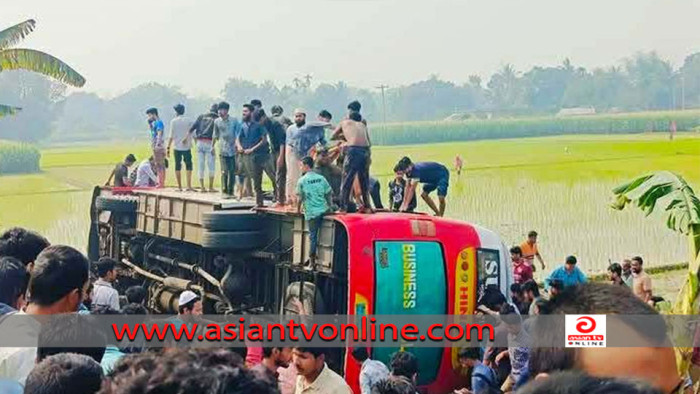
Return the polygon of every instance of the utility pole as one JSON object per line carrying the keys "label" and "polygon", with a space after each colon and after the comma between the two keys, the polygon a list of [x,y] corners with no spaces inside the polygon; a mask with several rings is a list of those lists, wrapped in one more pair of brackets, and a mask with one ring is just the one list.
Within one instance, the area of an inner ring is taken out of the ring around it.
{"label": "utility pole", "polygon": [[376,87],[376,88],[381,90],[382,97],[383,113],[383,119],[384,127],[386,127],[387,120],[386,119],[386,105],[385,94],[385,90],[389,88],[389,86],[383,84]]}

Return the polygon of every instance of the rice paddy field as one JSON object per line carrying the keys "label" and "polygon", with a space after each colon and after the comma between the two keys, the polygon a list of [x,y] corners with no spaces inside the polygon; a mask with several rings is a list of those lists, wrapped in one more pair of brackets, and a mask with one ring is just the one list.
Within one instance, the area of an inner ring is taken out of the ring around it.
{"label": "rice paddy field", "polygon": [[[416,161],[439,161],[452,168],[456,154],[463,156],[466,165],[460,177],[452,171],[448,199],[447,216],[481,225],[496,231],[510,244],[520,243],[528,231],[534,229],[540,233],[540,250],[549,267],[560,264],[569,253],[578,256],[581,268],[588,272],[604,271],[610,260],[618,261],[627,256],[642,255],[650,266],[681,262],[687,259],[686,239],[667,230],[661,216],[648,218],[635,209],[618,212],[609,208],[612,187],[639,175],[656,170],[671,170],[684,176],[696,189],[700,189],[700,134],[680,133],[673,142],[663,133],[627,135],[583,135],[376,147],[373,151],[372,175],[381,181],[383,197],[386,203],[386,184],[391,179],[393,166],[404,154]],[[42,232],[55,243],[66,243],[82,248],[86,247],[89,224],[89,203],[92,187],[105,182],[113,166],[129,152],[142,159],[148,153],[147,143],[140,141],[98,145],[54,147],[42,150],[41,174],[0,176],[0,229],[16,225],[29,227]],[[174,182],[174,174],[169,172],[169,184]],[[421,201],[419,209],[428,210]]]}

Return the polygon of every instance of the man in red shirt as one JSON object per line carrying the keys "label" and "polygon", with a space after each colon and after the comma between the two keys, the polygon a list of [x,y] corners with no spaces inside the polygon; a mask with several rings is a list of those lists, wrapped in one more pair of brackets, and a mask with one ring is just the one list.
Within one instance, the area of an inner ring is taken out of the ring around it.
{"label": "man in red shirt", "polygon": [[513,267],[513,273],[514,283],[523,283],[533,278],[533,270],[532,265],[528,264],[522,256],[522,251],[519,246],[515,246],[510,249],[510,251]]}

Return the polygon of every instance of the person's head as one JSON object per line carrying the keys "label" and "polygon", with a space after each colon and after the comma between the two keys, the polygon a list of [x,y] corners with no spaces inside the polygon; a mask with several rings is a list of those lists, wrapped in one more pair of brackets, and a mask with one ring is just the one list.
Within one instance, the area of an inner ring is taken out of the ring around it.
{"label": "person's head", "polygon": [[348,116],[349,119],[357,122],[361,122],[362,121],[362,117],[359,112],[350,112],[350,114]]}
{"label": "person's head", "polygon": [[622,272],[626,275],[630,275],[631,273],[631,259],[624,259],[622,263]]}
{"label": "person's head", "polygon": [[349,114],[354,112],[355,113],[360,113],[361,111],[361,104],[359,101],[355,100],[351,102],[350,102],[347,107],[348,111]]}
{"label": "person's head", "polygon": [[128,288],[125,292],[127,303],[143,304],[147,295],[146,290],[141,286],[136,285]]}
{"label": "person's head", "polygon": [[510,285],[510,289],[513,301],[518,304],[522,302],[523,302],[523,292],[520,284],[518,283],[514,283]]}
{"label": "person's head", "polygon": [[510,248],[510,253],[512,261],[514,262],[518,261],[522,259],[522,251],[520,247],[518,246],[514,246]]}
{"label": "person's head", "polygon": [[[542,341],[541,345],[536,342],[530,350],[529,367],[531,376],[535,377],[539,374],[547,374],[559,371],[576,370],[598,377],[640,378],[667,392],[671,392],[680,380],[676,368],[675,357],[673,348],[667,347],[666,324],[655,310],[624,287],[605,283],[588,282],[582,285],[568,287],[545,305],[546,313],[550,315],[587,315],[596,314],[630,316],[630,322],[634,317],[645,316],[643,331],[634,325],[625,326],[624,320],[617,319],[617,335],[623,335],[628,340],[640,343],[649,343],[648,347],[627,347],[622,352],[620,348],[564,348],[564,321],[536,321],[532,332],[537,332],[536,341]],[[608,319],[608,335],[611,335],[611,321]],[[552,347],[551,343],[561,343],[561,347]],[[547,327],[538,327],[544,323]]]}
{"label": "person's head", "polygon": [[27,377],[24,390],[24,394],[96,394],[100,389],[103,377],[103,371],[99,363],[88,356],[70,353],[61,353],[47,358],[35,366]]}
{"label": "person's head", "polygon": [[524,299],[528,302],[532,302],[540,296],[538,284],[534,280],[530,279],[525,282],[521,285],[521,291],[522,289]]}
{"label": "person's head", "polygon": [[643,261],[642,257],[638,256],[636,256],[631,259],[631,272],[635,274],[640,274],[643,270]]}
{"label": "person's head", "polygon": [[184,115],[185,111],[185,107],[182,103],[178,104],[173,107],[175,111],[178,116]]}
{"label": "person's head", "polygon": [[408,378],[401,376],[390,376],[379,381],[372,386],[371,390],[371,394],[415,394],[417,391],[415,384]]}
{"label": "person's head", "polygon": [[303,174],[312,170],[314,166],[314,161],[312,157],[308,156],[305,156],[300,162],[300,167]]}
{"label": "person's head", "polygon": [[18,227],[14,227],[4,232],[0,237],[0,257],[13,257],[21,261],[28,269],[32,267],[29,265],[34,262],[39,254],[50,245],[49,241],[44,237],[33,231]]}
{"label": "person's head", "polygon": [[253,112],[255,109],[253,105],[249,104],[245,104],[243,105],[242,114],[242,120],[248,122],[252,120],[252,116]]}
{"label": "person's head", "polygon": [[357,346],[355,347],[354,347],[351,354],[354,359],[358,364],[362,364],[365,360],[369,359],[369,354],[367,348],[364,346]]}
{"label": "person's head", "polygon": [[283,113],[283,108],[279,105],[274,105],[273,107],[272,105],[271,112],[272,116],[281,116]]}
{"label": "person's head", "polygon": [[407,378],[414,382],[416,381],[418,370],[418,360],[415,355],[406,351],[400,351],[393,354],[390,359],[389,368],[393,376],[402,376]]}
{"label": "person's head", "polygon": [[662,394],[663,392],[650,386],[646,383],[638,380],[621,379],[612,376],[603,378],[590,376],[579,372],[569,371],[565,372],[558,372],[546,377],[532,381],[518,390],[518,394]]}
{"label": "person's head", "polygon": [[111,282],[116,280],[116,261],[108,257],[102,257],[95,263],[95,267],[98,277],[106,281]]}
{"label": "person's head", "polygon": [[145,306],[141,303],[128,303],[128,304],[121,308],[120,312],[124,315],[147,315],[148,311]]}
{"label": "person's head", "polygon": [[146,114],[149,121],[153,121],[157,119],[158,119],[158,111],[157,109],[152,107],[152,108],[147,109]]}
{"label": "person's head", "polygon": [[507,330],[510,334],[516,335],[520,332],[522,325],[522,321],[521,317],[517,312],[513,306],[509,304],[503,304],[499,312],[499,316],[501,320],[505,325]]}
{"label": "person's head", "polygon": [[609,265],[608,270],[609,279],[612,281],[616,281],[620,279],[621,279],[622,271],[622,267],[617,263],[613,263]]}
{"label": "person's head", "polygon": [[563,281],[559,279],[553,279],[550,283],[550,287],[549,289],[551,298],[556,296],[563,291],[564,287]]}
{"label": "person's head", "polygon": [[[38,345],[36,353],[36,362],[40,362],[50,356],[63,353],[73,353],[89,356],[97,362],[101,362],[105,352],[106,338],[92,322],[84,322],[85,317],[77,314],[64,314],[54,316],[48,324],[43,324],[38,336]],[[106,306],[95,306],[90,315],[117,315],[120,313]],[[84,346],[89,344],[90,347]]]}
{"label": "person's head", "polygon": [[77,311],[84,295],[84,291],[88,284],[89,262],[83,254],[75,249],[68,246],[57,245],[46,248],[37,257],[32,270],[28,287],[28,291],[30,295],[29,303],[47,309],[45,313],[67,313]]}
{"label": "person's head", "polygon": [[287,368],[291,362],[292,356],[292,347],[263,347],[263,356],[264,358],[272,360],[277,367]]}
{"label": "person's head", "polygon": [[326,360],[326,349],[317,347],[295,347],[293,350],[293,361],[297,370],[299,375],[306,377],[314,377],[318,375],[324,367]]}
{"label": "person's head", "polygon": [[250,106],[251,104],[254,108],[254,110],[257,109],[261,109],[263,105],[262,104],[261,100],[257,99],[253,99],[252,101],[251,99]]}
{"label": "person's head", "polygon": [[15,309],[19,310],[23,308],[26,302],[26,292],[30,276],[26,268],[22,262],[13,257],[0,257],[0,303],[3,303]]}
{"label": "person's head", "polygon": [[132,166],[137,160],[135,156],[132,154],[128,154],[125,159],[124,162],[124,164],[128,167]]}
{"label": "person's head", "polygon": [[252,117],[253,121],[261,124],[266,125],[268,119],[264,110],[265,109],[259,108],[254,111]]}
{"label": "person's head", "polygon": [[483,295],[477,300],[477,304],[480,306],[482,305],[493,311],[499,311],[502,305],[508,302],[506,298],[496,285],[488,285],[484,290]]}
{"label": "person's head", "polygon": [[534,231],[530,231],[527,236],[527,242],[530,244],[534,244],[537,242],[538,234],[537,232],[533,230]]}
{"label": "person's head", "polygon": [[398,165],[395,165],[393,170],[395,175],[395,179],[399,180],[404,178],[404,172],[400,169]]}
{"label": "person's head", "polygon": [[223,118],[227,117],[229,113],[230,106],[228,102],[222,101],[217,105],[218,115]]}
{"label": "person's head", "polygon": [[178,311],[180,315],[201,315],[203,312],[202,304],[201,300],[199,296],[193,292],[189,290],[184,290],[180,295],[178,301]]}
{"label": "person's head", "polygon": [[319,121],[328,122],[330,122],[332,118],[332,116],[330,112],[326,110],[322,110],[318,115],[318,117],[317,117]]}
{"label": "person's head", "polygon": [[570,272],[574,271],[575,268],[577,263],[577,260],[575,256],[572,255],[565,258],[565,267],[566,271],[570,273]]}
{"label": "person's head", "polygon": [[298,108],[294,110],[294,121],[297,127],[300,127],[304,125],[306,120],[306,112],[304,109]]}
{"label": "person's head", "polygon": [[403,173],[409,172],[413,169],[413,164],[409,157],[403,157],[397,164],[395,168]]}
{"label": "person's head", "polygon": [[462,367],[466,369],[471,368],[478,363],[481,359],[480,348],[476,347],[466,347],[468,348],[463,348],[459,350],[458,356],[458,360]]}

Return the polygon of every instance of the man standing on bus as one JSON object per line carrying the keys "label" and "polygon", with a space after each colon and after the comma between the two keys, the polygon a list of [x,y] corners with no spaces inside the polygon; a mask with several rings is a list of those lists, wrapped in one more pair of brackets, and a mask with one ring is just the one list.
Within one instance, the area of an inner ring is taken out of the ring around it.
{"label": "man standing on bus", "polygon": [[299,202],[296,210],[300,213],[303,204],[305,219],[309,230],[310,248],[309,262],[312,269],[315,264],[317,252],[318,236],[323,220],[323,215],[329,211],[332,204],[331,198],[332,194],[332,190],[329,184],[323,176],[313,171],[314,162],[311,157],[307,156],[301,160],[300,168],[303,175],[298,181],[296,188],[296,192]]}
{"label": "man standing on bus", "polygon": [[[409,204],[415,195],[415,191],[418,183],[423,183],[423,190],[421,196],[423,199],[435,213],[439,217],[444,216],[446,205],[446,197],[449,185],[449,171],[444,165],[433,162],[422,162],[414,163],[407,157],[403,157],[396,166],[397,171],[406,175],[409,181],[400,211],[407,211]],[[439,209],[429,194],[437,189],[439,204]]]}
{"label": "man standing on bus", "polygon": [[164,123],[159,117],[158,110],[155,108],[150,108],[146,111],[151,137],[151,144],[153,155],[155,168],[158,178],[158,183],[159,187],[163,187],[165,183],[165,166],[166,152],[164,130]]}
{"label": "man standing on bus", "polygon": [[176,180],[178,185],[178,190],[182,190],[182,184],[181,175],[182,163],[184,160],[186,172],[187,191],[195,191],[192,187],[192,174],[193,166],[191,149],[192,147],[192,139],[189,131],[194,122],[189,118],[184,116],[185,108],[184,104],[178,104],[173,107],[176,113],[176,117],[171,120],[168,145],[167,150],[167,156],[170,156],[171,146],[175,144],[174,155]]}

